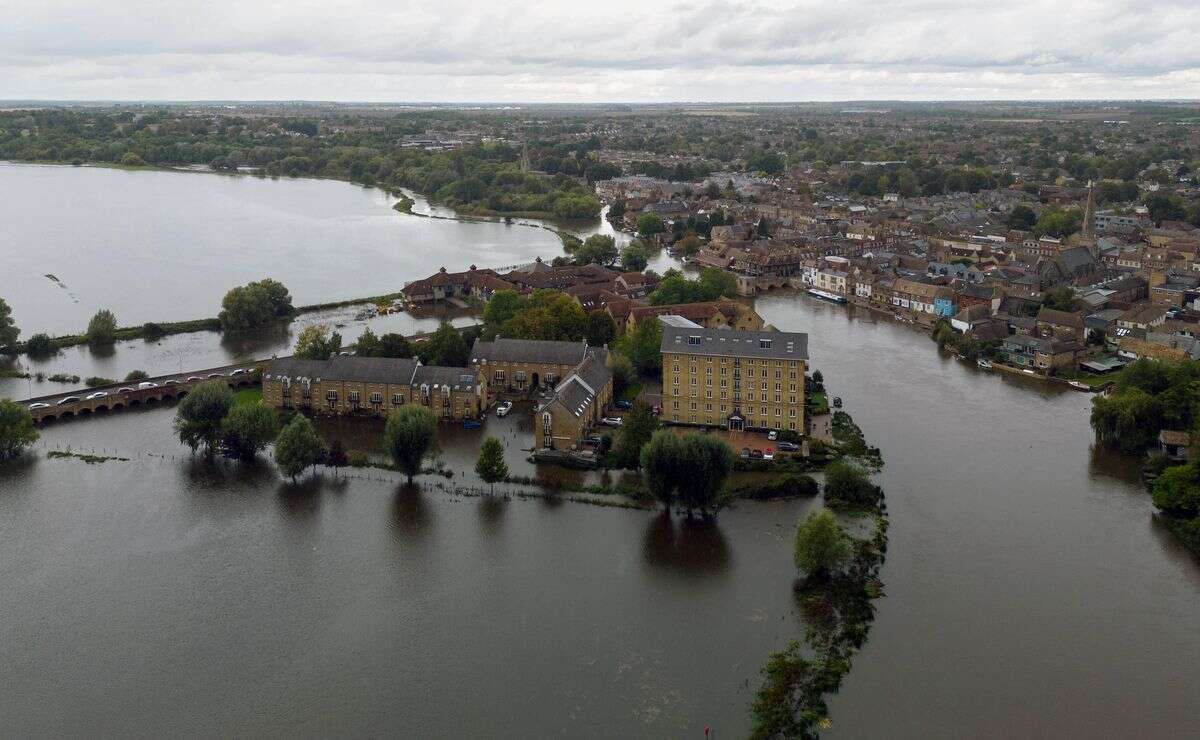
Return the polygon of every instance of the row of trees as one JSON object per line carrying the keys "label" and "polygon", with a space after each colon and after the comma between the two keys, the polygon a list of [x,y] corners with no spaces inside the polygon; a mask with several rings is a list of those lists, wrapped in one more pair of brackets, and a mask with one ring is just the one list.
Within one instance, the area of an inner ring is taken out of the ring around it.
{"label": "row of trees", "polygon": [[725,482],[733,468],[734,455],[728,444],[716,436],[690,432],[680,436],[669,430],[660,430],[653,433],[650,439],[640,450],[640,466],[643,482],[652,495],[668,509],[676,504],[684,507],[690,517],[695,509],[706,517],[714,516],[725,502],[722,494]]}
{"label": "row of trees", "polygon": [[650,302],[654,305],[668,305],[709,301],[724,297],[733,297],[737,295],[737,279],[730,273],[718,268],[701,268],[699,277],[695,280],[689,280],[680,271],[673,269],[667,271],[656,289],[650,296]]}

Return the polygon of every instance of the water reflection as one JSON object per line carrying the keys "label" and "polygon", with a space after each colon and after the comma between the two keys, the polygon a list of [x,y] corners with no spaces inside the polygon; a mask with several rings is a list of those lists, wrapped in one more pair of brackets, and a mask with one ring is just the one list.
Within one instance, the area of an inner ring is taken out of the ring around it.
{"label": "water reflection", "polygon": [[220,333],[219,346],[231,357],[239,358],[248,357],[262,357],[268,354],[275,354],[290,347],[292,335],[291,323],[279,322],[252,331]]}
{"label": "water reflection", "polygon": [[1134,485],[1141,483],[1141,459],[1137,456],[1125,454],[1093,443],[1090,448],[1088,470],[1090,478],[1110,478]]}
{"label": "water reflection", "polygon": [[288,519],[303,523],[311,522],[320,511],[321,499],[321,493],[324,482],[323,476],[313,475],[295,481],[286,480],[279,484],[276,497],[281,513]]}
{"label": "water reflection", "polygon": [[489,495],[479,498],[478,511],[485,533],[494,534],[500,530],[511,502],[507,496]]}
{"label": "water reflection", "polygon": [[419,485],[403,483],[397,487],[392,506],[392,529],[398,540],[423,538],[429,529],[431,522],[431,509]]}
{"label": "water reflection", "polygon": [[116,345],[111,342],[106,344],[90,344],[86,345],[88,352],[93,359],[103,360],[112,358],[116,353]]}
{"label": "water reflection", "polygon": [[731,554],[727,540],[718,523],[697,518],[682,519],[677,523],[669,512],[664,511],[653,517],[646,527],[643,537],[643,558],[648,565],[688,575],[714,575],[728,572],[731,564]]}

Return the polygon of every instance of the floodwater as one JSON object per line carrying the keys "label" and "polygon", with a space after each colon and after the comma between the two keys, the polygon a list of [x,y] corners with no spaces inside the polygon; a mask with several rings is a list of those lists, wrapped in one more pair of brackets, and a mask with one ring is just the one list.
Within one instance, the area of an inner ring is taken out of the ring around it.
{"label": "floodwater", "polygon": [[[538,499],[482,498],[454,493],[454,486],[478,486],[470,472],[480,432],[444,429],[441,457],[454,477],[426,476],[413,491],[382,470],[354,470],[292,486],[267,465],[248,469],[205,465],[171,440],[171,409],[162,408],[46,427],[38,447],[117,453],[132,459],[95,465],[43,457],[0,472],[0,686],[0,715],[12,736],[79,734],[516,736],[697,737],[708,724],[719,738],[745,736],[759,669],[769,654],[804,631],[791,603],[791,531],[813,502],[741,503],[712,526],[665,520],[656,512]],[[881,317],[789,293],[775,293],[756,302],[766,320],[784,330],[809,331],[812,362],[883,454],[891,539],[876,622],[832,708],[834,737],[1193,736],[1200,721],[1193,688],[1200,659],[1200,565],[1156,523],[1135,462],[1091,447],[1088,395],[1022,378],[989,374],[939,353],[924,334]],[[513,472],[527,475],[528,422],[518,413],[483,430],[502,437]],[[338,422],[321,430],[357,449],[372,450],[379,428]],[[116,359],[139,350],[118,345]]]}
{"label": "floodwater", "polygon": [[535,256],[561,253],[561,243],[552,231],[513,224],[471,223],[401,214],[390,208],[397,200],[381,191],[334,181],[305,179],[268,179],[255,176],[0,163],[0,254],[6,278],[2,294],[24,336],[43,331],[53,335],[81,332],[97,309],[111,308],[122,326],[217,316],[222,298],[229,288],[269,276],[287,285],[298,306],[397,292],[406,282],[433,274],[441,265],[452,271],[474,265],[499,268],[531,261]]}

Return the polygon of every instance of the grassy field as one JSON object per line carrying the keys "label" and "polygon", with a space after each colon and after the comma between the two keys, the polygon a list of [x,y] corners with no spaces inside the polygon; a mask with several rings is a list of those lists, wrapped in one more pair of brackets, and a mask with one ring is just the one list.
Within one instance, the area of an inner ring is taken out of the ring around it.
{"label": "grassy field", "polygon": [[253,387],[251,388],[244,388],[235,392],[234,397],[234,406],[240,405],[255,404],[262,401],[262,389],[259,387]]}

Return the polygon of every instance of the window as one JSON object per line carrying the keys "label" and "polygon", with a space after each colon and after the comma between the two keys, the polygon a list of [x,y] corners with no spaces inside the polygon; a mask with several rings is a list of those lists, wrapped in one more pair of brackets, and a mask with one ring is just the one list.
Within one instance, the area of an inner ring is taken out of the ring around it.
{"label": "window", "polygon": [[397,406],[404,404],[404,395],[400,393],[394,393],[392,396],[392,405]]}
{"label": "window", "polygon": [[695,402],[691,402],[690,407],[691,410],[693,411],[697,410],[697,403]]}
{"label": "window", "polygon": [[371,404],[378,405],[382,404],[382,394],[378,392],[373,392],[370,397]]}
{"label": "window", "polygon": [[355,404],[360,403],[360,395],[359,391],[348,391],[348,399],[350,403]]}
{"label": "window", "polygon": [[338,399],[338,392],[335,390],[328,390],[326,393],[326,400],[332,405],[336,403]]}
{"label": "window", "polygon": [[680,408],[680,402],[678,401],[674,401],[673,404],[673,409],[675,410],[679,410]]}
{"label": "window", "polygon": [[795,408],[793,408],[789,410],[789,417],[794,418],[797,416],[797,412]]}
{"label": "window", "polygon": [[690,335],[688,338],[688,344],[692,346],[699,346],[701,343],[701,336],[695,335]]}

